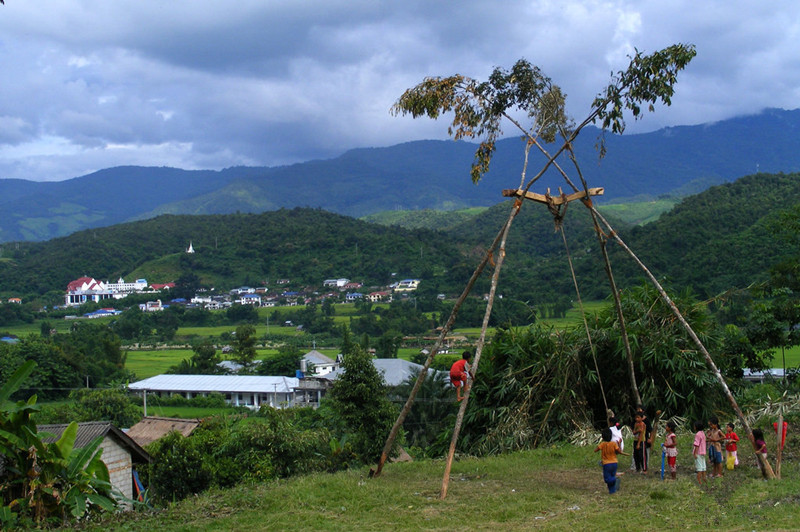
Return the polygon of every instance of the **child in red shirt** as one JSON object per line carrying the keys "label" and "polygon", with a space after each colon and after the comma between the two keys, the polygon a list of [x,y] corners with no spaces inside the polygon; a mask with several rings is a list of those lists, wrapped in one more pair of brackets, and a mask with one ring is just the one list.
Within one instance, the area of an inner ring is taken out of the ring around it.
{"label": "child in red shirt", "polygon": [[674,421],[669,421],[666,425],[667,433],[665,437],[664,447],[671,478],[671,479],[676,480],[676,468],[677,446],[677,438],[675,433],[676,425]]}
{"label": "child in red shirt", "polygon": [[726,428],[725,439],[726,463],[729,459],[729,457],[733,457],[734,461],[734,466],[738,466],[739,464],[737,453],[738,448],[736,443],[740,440],[738,436],[734,431],[734,423],[728,423]]}
{"label": "child in red shirt", "polygon": [[469,351],[465,351],[462,355],[462,359],[457,361],[451,366],[450,375],[450,379],[457,392],[457,401],[462,401],[464,397],[462,396],[461,389],[463,385],[465,394],[468,389],[469,389],[468,378],[472,377],[470,370],[470,362],[473,354]]}

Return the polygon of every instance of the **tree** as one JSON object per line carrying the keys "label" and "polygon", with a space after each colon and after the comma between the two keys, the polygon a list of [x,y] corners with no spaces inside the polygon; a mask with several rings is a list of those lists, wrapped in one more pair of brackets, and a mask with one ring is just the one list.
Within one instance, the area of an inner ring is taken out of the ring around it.
{"label": "tree", "polygon": [[81,388],[70,393],[70,398],[76,421],[109,421],[119,428],[130,427],[139,421],[142,416],[139,407],[133,403],[125,389],[121,388],[97,389],[91,389]]}
{"label": "tree", "polygon": [[234,304],[226,310],[226,316],[231,323],[245,323],[254,324],[258,322],[258,310],[252,305]]}
{"label": "tree", "polygon": [[175,298],[181,298],[190,299],[195,296],[197,292],[201,287],[201,281],[198,275],[191,271],[186,271],[180,275],[180,277],[175,281],[175,285],[171,292]]}
{"label": "tree", "polygon": [[[433,444],[438,441],[442,441],[442,437],[447,435],[448,430],[452,425],[455,412],[454,405],[454,395],[449,384],[447,372],[441,371],[435,373],[424,380],[418,395],[420,401],[415,403],[404,424],[404,428],[407,434],[408,445],[425,449],[429,456],[439,456],[444,454],[442,448],[434,449]],[[417,378],[415,371],[406,381],[392,390],[390,396],[401,399],[408,396]]]}
{"label": "tree", "polygon": [[[705,419],[722,406],[720,391],[713,374],[706,369],[703,357],[689,334],[675,318],[672,307],[666,304],[652,285],[645,283],[619,293],[632,351],[633,361],[643,405],[662,410],[669,415],[678,415],[693,419]],[[616,412],[633,412],[639,401],[624,384],[626,356],[616,310],[609,306],[602,310],[596,318],[590,331],[609,407]],[[714,353],[719,367],[727,369],[731,363],[740,360],[738,356],[728,361],[730,355],[721,350],[720,338],[705,304],[698,301],[688,289],[680,293],[670,295],[670,299],[695,332]],[[595,405],[593,419],[605,419],[606,415],[601,401],[595,399],[589,402]],[[591,349],[586,338],[582,338],[580,348],[586,361],[591,361]],[[599,398],[599,386],[587,389],[589,397]],[[587,368],[594,369],[593,364],[586,363]]]}
{"label": "tree", "polygon": [[285,345],[279,348],[278,354],[263,360],[259,365],[256,371],[259,375],[276,376],[288,376],[293,377],[296,375],[296,371],[300,369],[300,361],[303,357],[303,353],[297,346]]}
{"label": "tree", "polygon": [[372,362],[372,357],[354,343],[344,356],[342,364],[344,371],[335,381],[325,400],[341,422],[355,452],[364,463],[377,459],[381,451],[383,438],[390,428],[398,410],[387,398],[387,391],[382,377]]}
{"label": "tree", "polygon": [[255,347],[256,341],[255,332],[255,326],[248,324],[237,326],[233,341],[233,360],[240,364],[244,373],[249,373],[252,368],[257,352]]}
{"label": "tree", "polygon": [[402,344],[403,336],[398,330],[391,330],[386,332],[379,338],[376,350],[377,358],[397,358],[399,349]]}
{"label": "tree", "polygon": [[205,340],[193,346],[193,354],[191,358],[191,364],[196,374],[211,375],[218,374],[222,371],[219,365],[221,361],[221,357],[210,338],[206,338]]}

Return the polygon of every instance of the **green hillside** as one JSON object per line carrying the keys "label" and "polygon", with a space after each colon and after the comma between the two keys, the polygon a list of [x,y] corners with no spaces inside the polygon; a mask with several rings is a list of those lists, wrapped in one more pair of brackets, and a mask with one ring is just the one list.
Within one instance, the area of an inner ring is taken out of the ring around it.
{"label": "green hillside", "polygon": [[[685,198],[656,222],[632,229],[625,238],[629,245],[653,271],[668,278],[674,286],[689,286],[701,294],[714,295],[733,287],[743,287],[766,279],[769,269],[783,261],[797,261],[800,251],[797,240],[791,241],[782,231],[781,215],[800,205],[800,174],[758,174],[745,177],[731,183],[713,187],[699,194]],[[635,270],[624,266],[619,272],[623,275],[635,275]]]}
{"label": "green hillside", "polygon": [[446,230],[470,220],[486,211],[487,207],[476,207],[447,211],[424,209],[417,211],[406,210],[384,211],[361,217],[365,221],[382,225],[403,227],[407,229],[421,229]]}
{"label": "green hillside", "polygon": [[[106,279],[145,277],[150,282],[172,282],[186,272],[198,276],[204,284],[222,289],[243,285],[257,286],[289,278],[295,286],[318,285],[326,278],[346,277],[371,286],[383,286],[396,277],[420,277],[428,293],[459,293],[508,216],[512,203],[504,201],[489,208],[441,213],[427,211],[416,221],[426,228],[406,229],[413,215],[399,216],[391,227],[314,209],[285,209],[257,214],[201,215],[163,215],[153,219],[78,232],[70,236],[39,243],[23,243],[0,246],[0,296],[41,296],[49,292],[59,299],[67,283],[83,275]],[[712,295],[733,287],[743,287],[767,278],[770,268],[783,261],[795,261],[800,254],[797,239],[791,241],[781,228],[781,216],[800,203],[800,174],[758,174],[685,198],[652,222],[639,226],[624,222],[649,216],[668,205],[668,199],[636,208],[603,208],[606,218],[657,277],[666,278],[673,287],[691,287],[700,294]],[[536,304],[575,296],[562,234],[556,231],[552,216],[543,205],[527,201],[513,225],[508,241],[506,261],[499,289],[515,299]],[[601,255],[588,211],[579,202],[568,208],[562,225],[583,298],[602,299],[609,293]],[[643,274],[617,245],[609,245],[615,276],[621,287],[638,283]],[[476,285],[476,295],[488,291],[489,271]],[[191,240],[197,253],[192,256],[184,252]]]}
{"label": "green hillside", "polygon": [[[204,283],[221,288],[229,288],[245,284],[254,286],[289,278],[294,286],[319,285],[326,278],[347,277],[371,285],[387,285],[393,276],[432,278],[450,268],[459,256],[456,245],[431,231],[390,228],[319,210],[298,208],[255,214],[188,216],[165,215],[149,220],[84,231],[43,243],[23,243],[3,248],[4,261],[0,262],[0,291],[31,296],[54,291],[61,293],[70,281],[86,274],[101,280],[144,276],[150,283],[174,281],[181,273],[190,272],[200,277]],[[184,252],[191,240],[196,251],[192,256]]]}

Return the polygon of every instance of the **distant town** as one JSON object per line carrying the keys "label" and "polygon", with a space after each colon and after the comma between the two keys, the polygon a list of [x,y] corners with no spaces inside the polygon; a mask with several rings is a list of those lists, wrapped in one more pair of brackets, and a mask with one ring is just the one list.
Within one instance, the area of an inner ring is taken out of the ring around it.
{"label": "distant town", "polygon": [[[242,286],[220,294],[216,294],[209,290],[201,289],[189,300],[181,298],[169,300],[171,304],[179,304],[187,307],[211,310],[225,309],[235,304],[248,305],[258,307],[273,307],[278,305],[293,306],[309,303],[312,299],[323,300],[330,298],[352,302],[363,300],[375,303],[380,302],[391,302],[396,295],[407,294],[416,290],[420,283],[420,279],[405,279],[392,283],[381,290],[365,293],[358,291],[363,287],[362,283],[352,281],[346,278],[324,280],[321,285],[322,292],[315,287],[308,287],[298,291],[271,291],[267,286],[257,287]],[[146,279],[138,279],[133,282],[127,282],[121,277],[115,282],[99,281],[91,277],[83,276],[69,283],[66,290],[64,307],[76,307],[92,302],[100,304],[104,301],[122,299],[131,294],[146,294],[161,295],[175,287],[175,283],[149,284]],[[159,299],[138,304],[141,311],[148,312],[160,311],[168,306]],[[105,308],[86,314],[88,318],[99,317],[117,314],[122,311],[109,308]],[[289,279],[279,279],[275,284],[282,286],[290,283]]]}

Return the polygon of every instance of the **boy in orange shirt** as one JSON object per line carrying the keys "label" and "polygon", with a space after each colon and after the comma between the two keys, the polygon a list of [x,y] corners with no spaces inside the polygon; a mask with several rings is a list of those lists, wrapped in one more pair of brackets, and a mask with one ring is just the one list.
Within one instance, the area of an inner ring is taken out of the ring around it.
{"label": "boy in orange shirt", "polygon": [[627,454],[621,451],[616,441],[612,441],[612,430],[608,427],[602,430],[602,442],[596,447],[595,452],[600,451],[602,464],[604,481],[608,487],[609,494],[615,493],[619,488],[619,480],[616,474],[618,466],[617,455],[623,455],[627,456]]}

